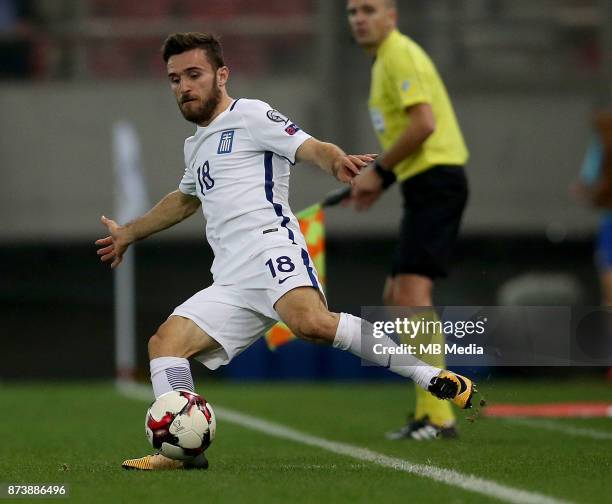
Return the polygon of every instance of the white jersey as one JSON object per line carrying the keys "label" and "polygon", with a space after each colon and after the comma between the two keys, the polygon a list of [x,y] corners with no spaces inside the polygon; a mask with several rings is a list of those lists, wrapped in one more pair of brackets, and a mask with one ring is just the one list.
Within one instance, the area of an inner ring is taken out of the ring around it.
{"label": "white jersey", "polygon": [[300,145],[311,137],[263,101],[238,98],[206,127],[197,127],[196,133],[185,141],[185,172],[179,186],[180,192],[199,197],[206,222],[206,235],[215,257],[211,270],[215,284],[226,285],[240,283],[246,279],[250,260],[267,249],[294,244],[306,250],[306,245],[297,220],[291,211],[288,202],[290,165],[295,163],[295,154]]}

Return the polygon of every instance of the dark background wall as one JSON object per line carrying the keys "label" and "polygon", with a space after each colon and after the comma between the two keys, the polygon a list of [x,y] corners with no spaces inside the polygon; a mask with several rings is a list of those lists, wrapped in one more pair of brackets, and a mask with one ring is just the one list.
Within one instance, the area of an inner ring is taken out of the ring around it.
{"label": "dark background wall", "polygon": [[[110,270],[98,262],[93,244],[72,243],[29,245],[7,245],[0,248],[0,316],[3,349],[0,370],[0,378],[98,378],[114,376],[113,276]],[[465,237],[459,244],[452,275],[437,286],[434,299],[438,305],[496,305],[500,287],[507,281],[526,272],[568,273],[583,286],[582,304],[595,305],[599,303],[596,275],[591,263],[592,245],[589,240],[553,244],[543,237],[525,236],[521,238],[511,237]],[[211,252],[207,245],[199,241],[155,242],[137,244],[137,317],[138,351],[142,377],[147,376],[146,342],[175,306],[211,282],[209,270]],[[331,309],[359,314],[361,306],[380,304],[382,288],[394,244],[392,239],[338,238],[331,236],[327,243],[328,298]],[[297,342],[270,354],[261,341],[235,360],[228,368],[214,374],[221,377],[296,378],[334,378],[383,377],[387,374],[361,367],[358,360],[335,350]]]}

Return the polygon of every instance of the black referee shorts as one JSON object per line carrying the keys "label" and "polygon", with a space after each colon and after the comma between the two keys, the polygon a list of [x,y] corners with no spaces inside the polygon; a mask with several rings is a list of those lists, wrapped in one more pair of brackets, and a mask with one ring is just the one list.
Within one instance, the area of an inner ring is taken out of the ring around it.
{"label": "black referee shorts", "polygon": [[449,263],[457,238],[463,213],[468,197],[468,186],[464,167],[438,165],[400,183],[404,202],[404,213],[400,229],[400,237],[392,265],[392,277],[401,274],[417,274],[433,279],[447,276]]}

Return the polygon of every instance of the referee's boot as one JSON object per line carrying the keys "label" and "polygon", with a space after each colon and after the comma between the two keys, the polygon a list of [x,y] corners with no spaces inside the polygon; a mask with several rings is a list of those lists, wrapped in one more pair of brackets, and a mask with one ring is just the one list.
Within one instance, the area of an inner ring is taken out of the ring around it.
{"label": "referee's boot", "polygon": [[468,409],[472,407],[472,397],[475,390],[475,386],[471,379],[446,370],[442,370],[439,375],[431,379],[428,391],[438,399],[449,400],[462,409]]}
{"label": "referee's boot", "polygon": [[145,456],[137,459],[131,459],[125,460],[122,464],[122,468],[129,470],[155,471],[158,470],[172,470],[181,469],[185,470],[198,469],[207,469],[210,464],[203,453],[191,459],[183,460],[176,460],[166,457],[158,453],[154,454]]}
{"label": "referee's boot", "polygon": [[410,415],[406,424],[397,430],[386,432],[385,437],[389,440],[406,440],[425,441],[439,439],[456,439],[458,436],[458,431],[455,425],[441,426],[433,424],[427,414],[418,420],[414,418],[414,415]]}

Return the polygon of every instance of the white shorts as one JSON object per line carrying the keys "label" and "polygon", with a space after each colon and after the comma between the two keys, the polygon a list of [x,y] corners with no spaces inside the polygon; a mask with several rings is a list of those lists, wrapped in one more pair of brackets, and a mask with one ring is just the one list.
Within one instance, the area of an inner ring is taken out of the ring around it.
{"label": "white shorts", "polygon": [[217,369],[220,365],[225,365],[265,334],[280,318],[274,307],[275,303],[286,293],[298,287],[307,286],[318,289],[325,303],[325,298],[315,269],[307,251],[298,245],[272,248],[253,258],[244,274],[244,280],[240,284],[222,285],[216,283],[194,295],[176,308],[171,315],[184,317],[191,320],[221,345],[220,349],[193,356],[211,370]]}

